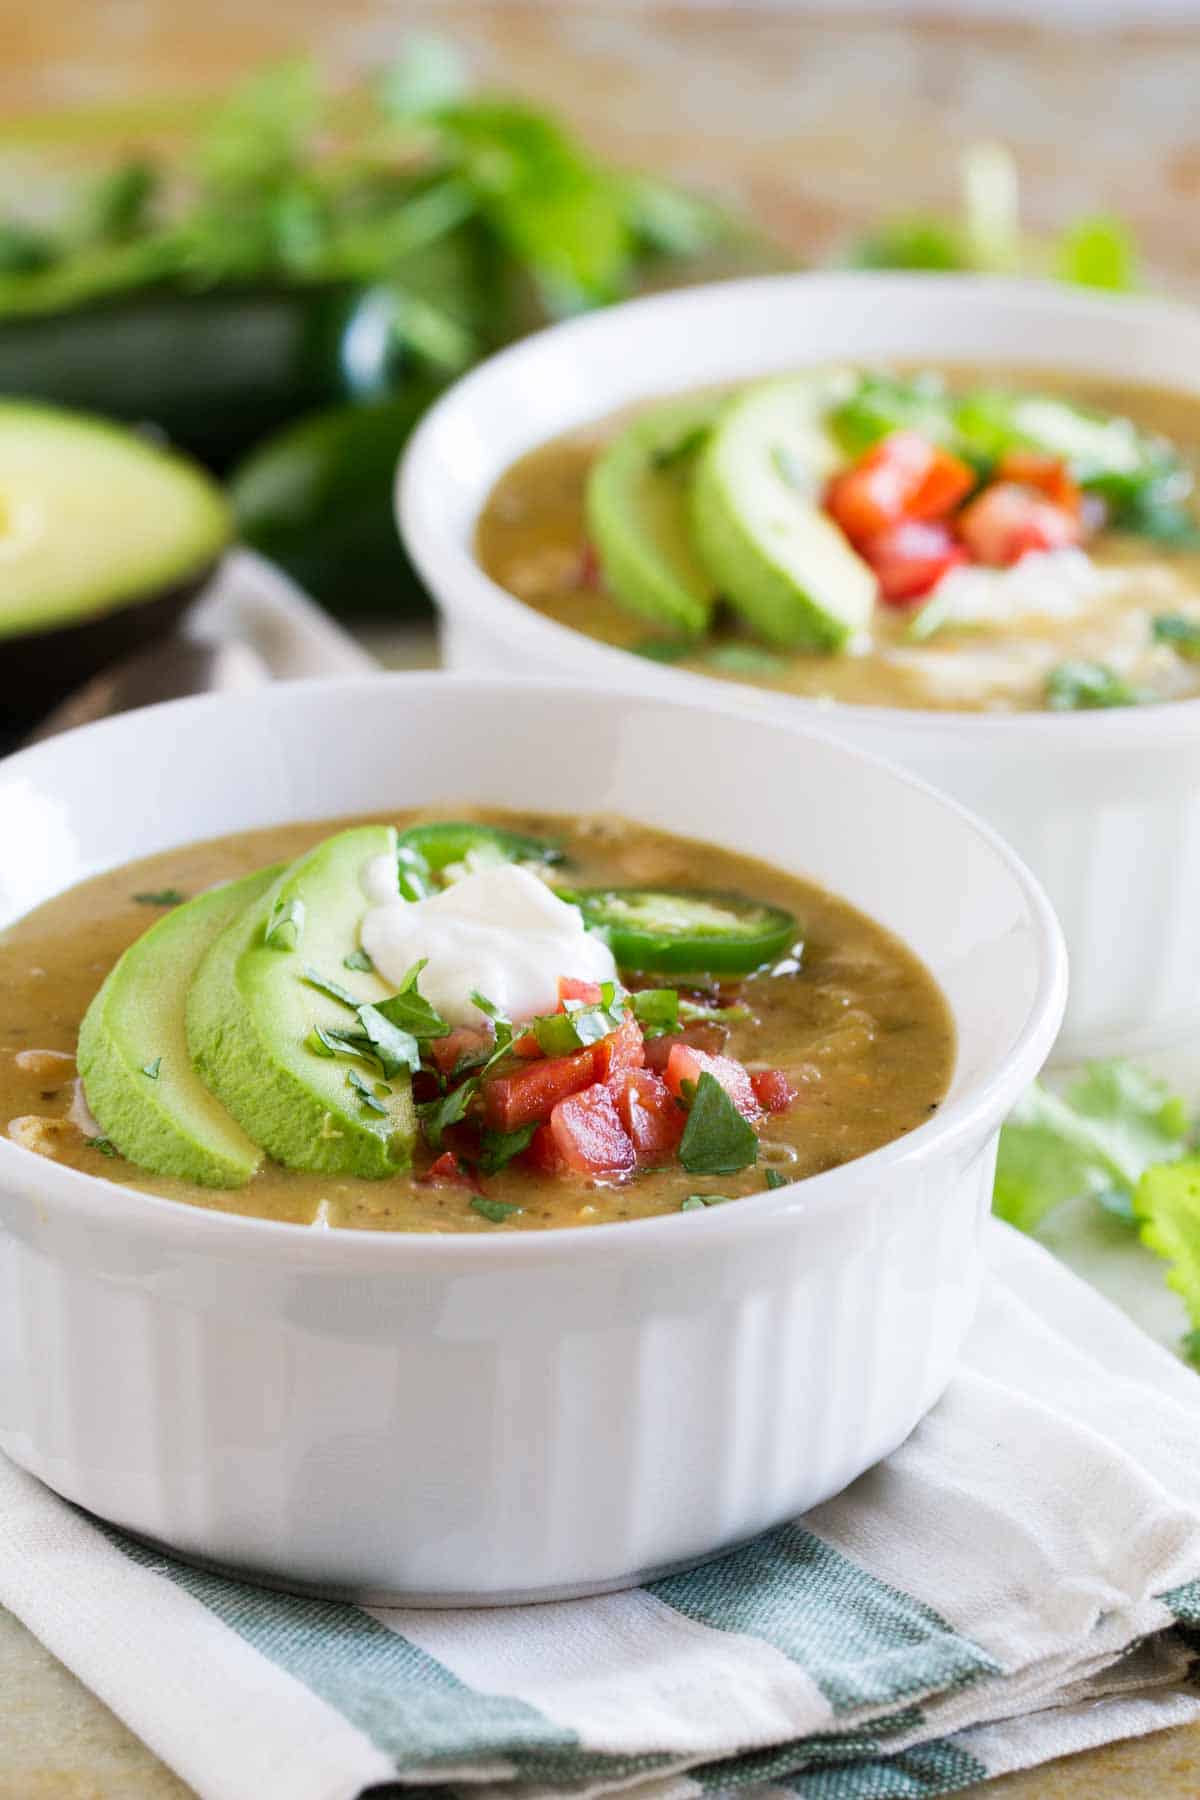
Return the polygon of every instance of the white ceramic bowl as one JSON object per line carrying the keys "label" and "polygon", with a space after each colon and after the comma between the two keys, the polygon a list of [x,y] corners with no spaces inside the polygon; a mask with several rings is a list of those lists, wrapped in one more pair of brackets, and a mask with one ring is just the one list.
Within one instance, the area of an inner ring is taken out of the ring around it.
{"label": "white ceramic bowl", "polygon": [[[401,528],[418,568],[441,607],[445,653],[452,668],[623,681],[681,697],[712,693],[716,683],[603,645],[537,615],[486,578],[471,554],[474,523],[494,479],[519,455],[541,441],[642,398],[834,360],[1018,363],[1159,383],[1200,393],[1200,312],[1163,303],[1099,297],[1061,286],[937,276],[797,275],[715,285],[637,302],[544,332],[495,358],[450,391],[418,430],[403,467],[399,493]],[[991,716],[828,705],[721,683],[760,712],[800,721],[819,718],[825,729],[913,768],[997,824],[1043,880],[1063,924],[1072,964],[1072,987],[1059,1059],[1157,1048],[1200,1030],[1200,702],[1087,714]]]}
{"label": "white ceramic bowl", "polygon": [[157,1199],[46,1161],[0,1138],[0,1448],[72,1500],[176,1551],[288,1586],[443,1603],[547,1596],[624,1584],[645,1572],[700,1559],[828,1496],[901,1441],[945,1386],[975,1302],[998,1123],[1042,1063],[1062,1015],[1066,968],[1058,927],[1039,887],[1000,840],[915,780],[812,733],[645,696],[421,675],[291,685],[245,697],[184,701],[75,732],[0,763],[0,843],[0,924],[90,873],[190,840],[280,822],[465,798],[572,813],[608,809],[722,843],[811,875],[894,929],[924,957],[952,1004],[960,1042],[951,1096],[929,1122],[895,1144],[830,1173],[713,1212],[535,1234],[389,1235],[261,1222]]}

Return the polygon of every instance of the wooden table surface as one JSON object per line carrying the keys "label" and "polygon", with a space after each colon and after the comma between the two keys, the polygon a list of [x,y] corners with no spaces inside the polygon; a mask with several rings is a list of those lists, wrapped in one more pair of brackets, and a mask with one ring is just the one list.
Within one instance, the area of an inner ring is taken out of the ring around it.
{"label": "wooden table surface", "polygon": [[[494,1],[212,0],[194,8],[160,0],[51,0],[38,6],[6,8],[0,64],[0,124],[39,107],[211,91],[260,61],[308,49],[341,81],[389,57],[410,27],[456,37],[481,81],[518,88],[565,111],[596,145],[627,161],[670,173],[739,199],[799,251],[825,257],[884,214],[946,207],[953,203],[958,152],[981,137],[1002,138],[1018,153],[1029,225],[1050,231],[1083,211],[1116,211],[1134,227],[1160,283],[1200,296],[1200,28],[1078,29],[1059,35],[1027,25],[857,19],[739,6]],[[0,1611],[0,1800],[183,1800],[189,1791],[10,1617]],[[1200,1794],[1200,1726],[1082,1755],[977,1789],[980,1800],[1193,1800]]]}

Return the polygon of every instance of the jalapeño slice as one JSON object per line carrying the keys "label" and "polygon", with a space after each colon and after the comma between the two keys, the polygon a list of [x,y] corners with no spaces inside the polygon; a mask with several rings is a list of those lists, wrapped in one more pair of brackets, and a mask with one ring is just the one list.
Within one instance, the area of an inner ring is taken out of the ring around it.
{"label": "jalape\u00f1o slice", "polygon": [[735,892],[628,888],[582,890],[565,896],[579,906],[588,926],[606,939],[619,967],[630,972],[729,975],[748,975],[786,950],[798,937],[797,921],[791,913]]}
{"label": "jalape\u00f1o slice", "polygon": [[564,861],[563,850],[554,843],[486,824],[466,821],[439,821],[412,826],[399,834],[398,841],[402,864],[418,860],[435,876],[472,855],[482,860],[553,865]]}

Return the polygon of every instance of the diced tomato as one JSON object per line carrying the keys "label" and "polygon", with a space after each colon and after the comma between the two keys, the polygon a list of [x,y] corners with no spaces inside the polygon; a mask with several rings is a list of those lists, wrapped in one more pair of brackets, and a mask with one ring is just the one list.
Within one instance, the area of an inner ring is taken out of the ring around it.
{"label": "diced tomato", "polygon": [[1083,533],[1079,517],[1028,487],[1003,480],[991,485],[964,510],[958,520],[959,535],[976,561],[994,567],[1008,567],[1030,551],[1051,551],[1079,544]]}
{"label": "diced tomato", "polygon": [[451,1076],[464,1056],[474,1055],[489,1047],[493,1040],[490,1032],[468,1027],[459,1027],[442,1037],[430,1040],[427,1047],[430,1055],[442,1074]]}
{"label": "diced tomato", "polygon": [[797,1098],[797,1092],[783,1072],[777,1069],[769,1069],[752,1073],[750,1079],[755,1096],[763,1110],[772,1114],[784,1111]]}
{"label": "diced tomato", "polygon": [[1055,504],[1076,515],[1080,512],[1082,497],[1080,489],[1071,476],[1067,464],[1060,458],[1033,450],[1015,449],[1005,453],[998,466],[997,479],[1002,482],[1012,482],[1035,490]]}
{"label": "diced tomato", "polygon": [[522,1162],[533,1171],[548,1175],[557,1175],[563,1172],[564,1164],[549,1123],[537,1125],[530,1143],[522,1154]]}
{"label": "diced tomato", "polygon": [[558,982],[559,1011],[565,1010],[565,1003],[569,1000],[579,1002],[585,1005],[598,1005],[602,998],[600,984],[567,976],[560,976]]}
{"label": "diced tomato", "polygon": [[566,1096],[586,1087],[595,1081],[593,1045],[566,1056],[530,1061],[523,1067],[489,1078],[483,1085],[483,1113],[485,1124],[494,1130],[513,1131],[524,1125],[548,1119],[555,1105]]}
{"label": "diced tomato", "polygon": [[635,1147],[624,1128],[609,1089],[601,1083],[596,1083],[554,1105],[550,1118],[550,1130],[555,1146],[569,1171],[588,1176],[614,1178],[630,1173],[636,1165]]}
{"label": "diced tomato", "polygon": [[955,540],[947,526],[933,523],[904,522],[862,543],[860,549],[877,576],[882,599],[890,604],[904,604],[926,595],[950,568],[967,560],[967,551]]}
{"label": "diced tomato", "polygon": [[903,430],[892,433],[877,444],[854,466],[835,477],[827,489],[825,505],[831,516],[853,543],[862,543],[905,520],[926,521],[945,517],[973,488],[976,476],[969,466],[917,432]]}
{"label": "diced tomato", "polygon": [[645,1044],[642,1030],[636,1019],[628,1018],[617,1030],[593,1045],[595,1080],[603,1082],[617,1083],[630,1070],[643,1066],[645,1062]]}
{"label": "diced tomato", "polygon": [[473,1189],[478,1189],[478,1182],[470,1170],[462,1166],[453,1151],[444,1151],[432,1164],[420,1179],[424,1183],[429,1184],[462,1186]]}
{"label": "diced tomato", "polygon": [[722,1051],[729,1035],[728,1027],[716,1021],[710,1023],[699,1021],[687,1025],[678,1033],[665,1034],[645,1041],[645,1065],[660,1074],[665,1070],[672,1050],[678,1045],[686,1045],[715,1055]]}
{"label": "diced tomato", "polygon": [[633,1143],[639,1165],[657,1163],[674,1154],[686,1122],[686,1115],[660,1076],[645,1068],[630,1070],[614,1093],[618,1113],[625,1131]]}
{"label": "diced tomato", "polygon": [[517,1056],[527,1059],[543,1056],[543,1052],[535,1033],[530,1030],[513,1039],[510,1047],[511,1051]]}
{"label": "diced tomato", "polygon": [[678,1043],[670,1052],[665,1073],[666,1085],[675,1096],[682,1097],[683,1082],[698,1083],[701,1074],[707,1072],[717,1080],[745,1117],[752,1120],[760,1117],[761,1109],[748,1073],[740,1061],[721,1055],[713,1055]]}

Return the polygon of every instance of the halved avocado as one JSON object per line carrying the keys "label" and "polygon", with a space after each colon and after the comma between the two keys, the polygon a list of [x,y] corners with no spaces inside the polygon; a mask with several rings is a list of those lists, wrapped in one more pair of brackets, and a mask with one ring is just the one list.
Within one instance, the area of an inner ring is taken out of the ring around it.
{"label": "halved avocado", "polygon": [[202,469],[129,431],[100,420],[25,401],[0,399],[0,725],[18,730],[102,667],[169,628],[209,575],[229,541],[232,520],[221,489]]}
{"label": "halved avocado", "polygon": [[396,857],[396,828],[379,825],[349,829],[323,842],[292,865],[216,939],[197,969],[186,1004],[188,1046],[199,1074],[255,1142],[285,1166],[379,1178],[409,1166],[416,1135],[416,1116],[407,1072],[385,1082],[355,1060],[333,1054],[313,1037],[315,1026],[332,1032],[359,1029],[353,1006],[328,995],[328,984],[344,989],[348,1001],[373,1004],[391,992],[375,973],[344,970],[344,959],[359,947],[358,929],[369,904],[361,883],[366,864],[380,856]]}
{"label": "halved avocado", "polygon": [[846,396],[856,378],[851,370],[827,369],[754,385],[741,394],[723,414],[700,455],[691,489],[691,523],[699,553],[720,590],[762,638],[786,648],[838,650],[869,621],[877,594],[875,577],[821,507],[824,485],[843,459],[825,423],[830,409]]}
{"label": "halved avocado", "polygon": [[607,583],[618,600],[651,621],[678,632],[699,635],[707,626],[716,597],[717,586],[692,545],[687,493],[696,457],[721,407],[719,398],[701,396],[669,401],[644,412],[620,432],[591,469],[586,498],[588,529],[597,550]]}
{"label": "halved avocado", "polygon": [[261,1151],[203,1083],[190,1062],[184,1023],[186,995],[197,965],[215,938],[271,885],[280,872],[278,866],[231,882],[174,908],[133,943],[110,972],[85,1014],[79,1036],[78,1065],[90,1111],[122,1155],[146,1170],[216,1188],[238,1188],[251,1178],[261,1162]]}

